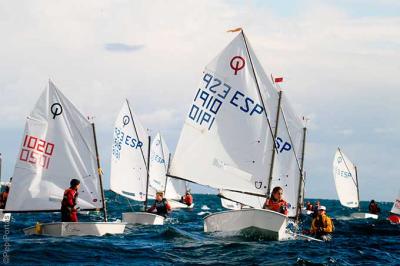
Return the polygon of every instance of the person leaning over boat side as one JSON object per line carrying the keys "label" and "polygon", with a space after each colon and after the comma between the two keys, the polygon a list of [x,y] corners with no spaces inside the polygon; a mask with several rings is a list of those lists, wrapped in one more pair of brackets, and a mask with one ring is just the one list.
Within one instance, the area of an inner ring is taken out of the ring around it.
{"label": "person leaning over boat side", "polygon": [[373,200],[372,199],[369,205],[369,213],[374,214],[378,214],[380,213],[380,209],[377,203]]}
{"label": "person leaning over boat side", "polygon": [[164,194],[163,192],[157,192],[156,194],[156,198],[153,204],[147,211],[147,212],[151,213],[156,212],[156,214],[162,216],[167,217],[169,213],[170,213],[172,209],[168,201],[164,197],[163,198]]}
{"label": "person leaning over boat side", "polygon": [[306,210],[311,211],[313,211],[313,206],[310,201],[307,201],[306,204]]}
{"label": "person leaning over boat side", "polygon": [[268,198],[264,204],[263,209],[269,209],[273,211],[278,212],[282,214],[287,215],[288,213],[287,206],[288,206],[286,201],[282,199],[283,194],[283,190],[282,188],[278,186],[279,187],[274,187],[273,191],[272,189],[271,197],[269,199]]}
{"label": "person leaning over boat side", "polygon": [[318,201],[317,200],[313,206],[313,208],[312,212],[313,210],[312,217],[314,218],[318,216],[318,210],[320,206],[320,202]]}
{"label": "person leaning over boat side", "polygon": [[78,222],[77,213],[77,208],[74,207],[77,205],[78,191],[79,187],[80,189],[80,181],[76,179],[72,179],[70,182],[70,188],[66,189],[64,192],[63,198],[61,206],[61,210],[62,222]]}
{"label": "person leaning over boat side", "polygon": [[321,239],[325,241],[329,241],[334,230],[334,226],[332,221],[331,218],[326,215],[326,207],[324,206],[319,206],[318,210],[318,214],[312,221],[310,233],[315,235],[316,238]]}
{"label": "person leaning over boat side", "polygon": [[185,195],[181,197],[181,202],[187,205],[187,206],[191,206],[193,203],[193,198],[189,190],[187,191],[186,191]]}
{"label": "person leaning over boat side", "polygon": [[8,184],[5,188],[5,189],[0,195],[0,209],[4,209],[5,208],[9,193],[10,188]]}

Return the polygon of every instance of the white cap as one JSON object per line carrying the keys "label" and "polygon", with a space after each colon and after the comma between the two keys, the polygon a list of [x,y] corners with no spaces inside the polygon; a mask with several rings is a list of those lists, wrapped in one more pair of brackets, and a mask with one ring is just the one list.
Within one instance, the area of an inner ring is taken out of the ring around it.
{"label": "white cap", "polygon": [[321,205],[321,206],[318,207],[318,210],[322,210],[326,211],[326,207]]}

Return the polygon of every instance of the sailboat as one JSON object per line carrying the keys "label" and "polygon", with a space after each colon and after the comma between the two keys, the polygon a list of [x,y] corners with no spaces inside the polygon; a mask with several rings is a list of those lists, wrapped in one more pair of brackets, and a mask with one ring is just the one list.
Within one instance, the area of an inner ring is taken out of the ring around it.
{"label": "sailboat", "polygon": [[128,100],[126,100],[121,109],[115,122],[113,140],[111,160],[110,189],[116,193],[129,199],[139,201],[144,203],[144,212],[129,212],[122,213],[122,221],[132,224],[164,225],[164,217],[156,214],[145,212],[147,210],[149,195],[149,175],[150,147],[151,139],[146,130],[142,125],[139,120],[131,110]]}
{"label": "sailboat", "polygon": [[400,190],[397,197],[395,200],[390,212],[391,214],[388,218],[389,221],[394,224],[400,224]]}
{"label": "sailboat", "polygon": [[123,234],[125,227],[125,223],[107,221],[107,213],[102,181],[94,124],[89,122],[78,110],[61,92],[50,80],[48,86],[41,95],[33,110],[27,118],[23,137],[15,168],[9,196],[6,206],[6,212],[60,212],[64,189],[69,187],[69,183],[72,178],[79,179],[81,183],[77,207],[84,211],[102,210],[104,214],[104,222],[65,222],[39,223],[34,226],[24,229],[24,234],[35,234],[55,236],[77,236],[88,235],[101,236],[105,234]]}
{"label": "sailboat", "polygon": [[[276,125],[279,105],[280,94],[273,86],[259,63],[242,30],[238,29],[239,33],[223,51],[205,67],[200,83],[196,90],[195,95],[182,130],[170,170],[169,176],[212,187],[240,196],[249,195],[263,198],[263,202],[272,189],[273,181],[271,177],[274,171],[271,164],[275,155],[280,149],[275,145],[278,135],[278,128],[272,129],[272,125]],[[268,238],[278,240],[284,239],[288,217],[279,213],[258,208],[223,211],[204,217],[204,232],[222,232],[244,231],[254,228]]]}
{"label": "sailboat", "polygon": [[181,196],[185,194],[187,190],[186,182],[182,180],[178,180],[167,176],[169,165],[170,167],[170,153],[167,145],[164,139],[158,132],[152,143],[150,151],[149,188],[149,198],[154,199],[157,191],[164,191],[164,196],[168,201],[172,209],[194,208],[194,203],[190,206],[180,202]]}
{"label": "sailboat", "polygon": [[[359,197],[359,187],[357,171],[356,167],[341,150],[342,149],[338,148],[335,154],[333,162],[333,173],[336,189],[341,205],[350,208],[360,208]],[[358,219],[365,219],[369,218],[378,219],[378,215],[374,214],[357,212],[351,214],[351,217]]]}
{"label": "sailboat", "polygon": [[[11,213],[3,213],[4,209],[0,209],[0,221],[2,222],[6,222],[10,221],[11,217]],[[1,181],[0,193],[1,192],[5,191],[6,186],[10,186],[11,184],[12,183],[8,182]],[[2,155],[0,152],[0,181],[2,176],[2,174],[1,176],[2,170]]]}

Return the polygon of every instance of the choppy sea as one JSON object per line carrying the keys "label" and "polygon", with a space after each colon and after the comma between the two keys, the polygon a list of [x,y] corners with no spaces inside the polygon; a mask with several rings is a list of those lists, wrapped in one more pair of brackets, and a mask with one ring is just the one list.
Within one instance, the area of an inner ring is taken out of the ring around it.
{"label": "choppy sea", "polygon": [[[128,226],[124,235],[109,235],[102,237],[59,237],[25,236],[21,229],[33,225],[38,221],[42,222],[59,221],[61,215],[52,213],[28,214],[13,214],[9,225],[1,224],[0,229],[2,239],[3,263],[7,262],[11,265],[202,265],[400,265],[400,226],[391,224],[385,220],[393,203],[380,203],[382,214],[379,220],[355,220],[349,218],[351,210],[343,207],[335,200],[319,200],[328,208],[328,215],[333,218],[336,230],[332,241],[324,243],[304,240],[267,241],[256,236],[236,235],[225,236],[218,234],[207,234],[203,232],[203,217],[210,213],[223,210],[218,197],[214,195],[194,195],[195,206],[193,210],[175,210],[164,226]],[[108,211],[110,220],[121,219],[121,213],[141,209],[142,203],[127,200],[107,190]],[[80,220],[100,220],[102,216],[94,212],[87,215],[80,215]],[[301,227],[308,229],[311,221],[307,216],[302,222]],[[361,202],[361,206],[365,211],[369,202]],[[6,235],[5,225],[9,228]]]}

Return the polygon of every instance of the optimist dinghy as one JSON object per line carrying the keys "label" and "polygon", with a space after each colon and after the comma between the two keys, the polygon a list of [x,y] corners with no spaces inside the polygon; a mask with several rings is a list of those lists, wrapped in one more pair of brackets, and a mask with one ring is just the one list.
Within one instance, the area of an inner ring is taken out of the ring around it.
{"label": "optimist dinghy", "polygon": [[77,207],[84,211],[102,210],[104,214],[104,222],[62,222],[38,224],[24,230],[25,234],[36,234],[54,236],[81,236],[86,235],[101,236],[105,234],[123,234],[126,224],[118,222],[107,222],[107,215],[98,154],[94,124],[90,123],[50,80],[49,84],[38,100],[35,107],[27,119],[21,146],[15,168],[9,197],[6,206],[6,212],[56,212],[60,211],[64,189],[68,187],[71,178],[79,179],[81,183]]}
{"label": "optimist dinghy", "polygon": [[[114,138],[112,148],[111,163],[110,188],[116,193],[130,199],[143,202],[145,211],[147,209],[149,186],[149,173],[150,147],[151,139],[146,130],[139,120],[131,110],[128,100],[125,101],[115,122],[114,131]],[[122,213],[122,221],[131,224],[156,225],[163,225],[165,217],[161,216],[143,211],[144,212],[130,212]]]}
{"label": "optimist dinghy", "polygon": [[[252,209],[244,209],[233,206],[234,210],[215,213],[204,218],[204,232],[217,232],[244,231],[250,228],[266,232],[275,240],[283,239],[288,218],[282,214],[260,209],[273,185],[291,182],[291,189],[284,192],[294,200],[290,208],[290,212],[296,215],[302,192],[301,181],[302,171],[298,161],[291,162],[293,156],[277,155],[277,161],[283,161],[273,169],[275,153],[286,154],[294,154],[291,138],[301,141],[296,149],[302,149],[303,125],[299,127],[299,131],[292,135],[282,133],[287,126],[283,127],[281,133],[277,128],[280,110],[281,93],[274,87],[259,63],[242,30],[226,48],[212,61],[205,67],[200,83],[195,92],[194,100],[187,115],[171,165],[169,176],[216,188],[222,191],[222,195],[228,200],[253,207]],[[277,175],[273,173],[284,173],[285,160],[289,160],[296,170],[296,178]],[[247,202],[246,195],[254,198]],[[257,202],[256,206],[252,206],[252,202]]]}
{"label": "optimist dinghy", "polygon": [[[356,167],[341,150],[342,149],[338,148],[335,154],[333,165],[333,173],[336,189],[341,205],[350,208],[359,208],[359,187],[357,171]],[[374,214],[357,212],[351,214],[351,217],[355,219],[378,219],[378,215]]]}

